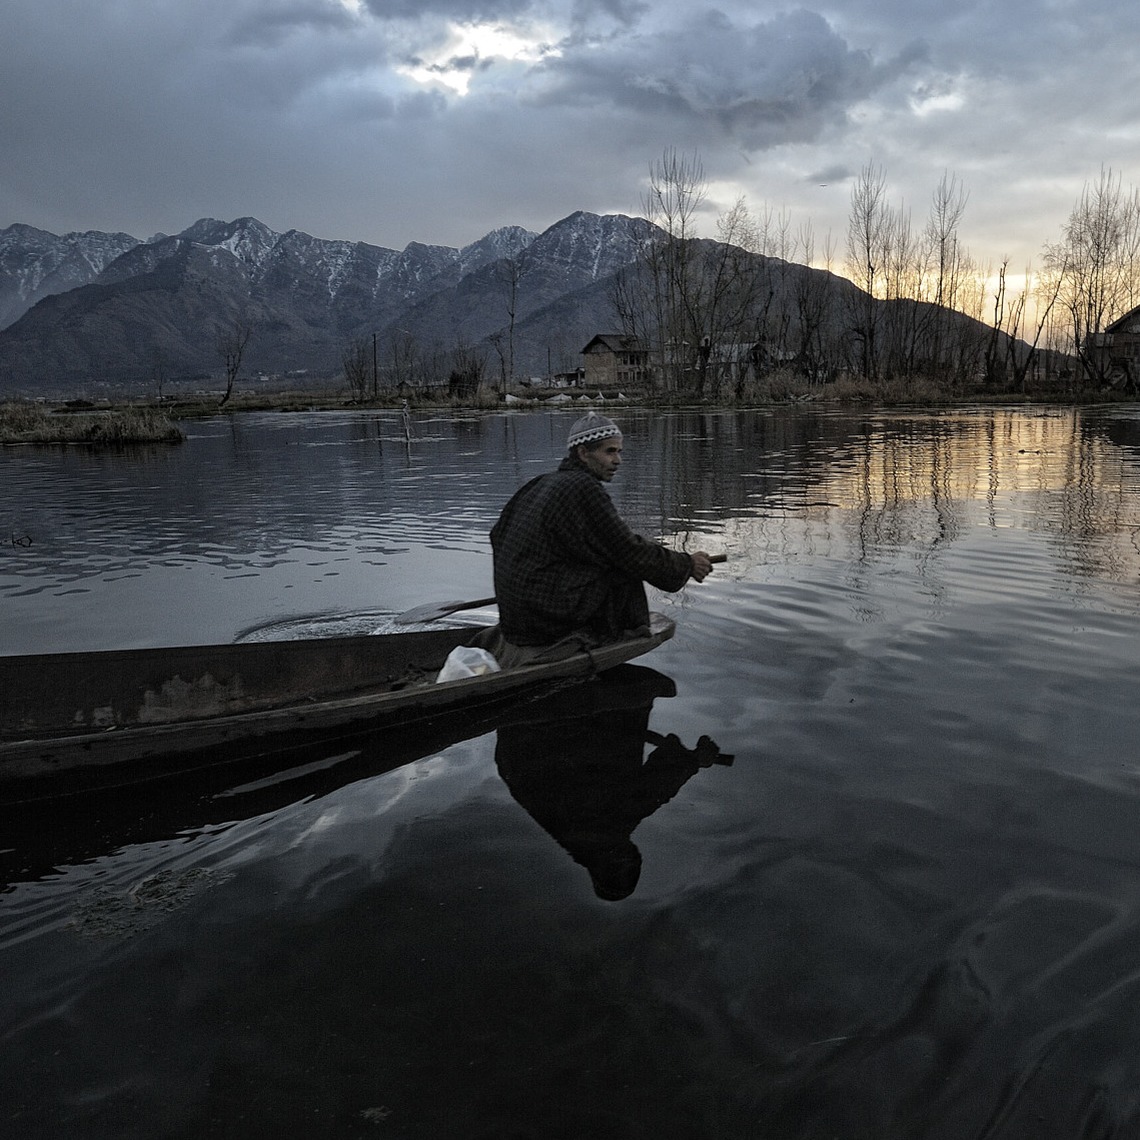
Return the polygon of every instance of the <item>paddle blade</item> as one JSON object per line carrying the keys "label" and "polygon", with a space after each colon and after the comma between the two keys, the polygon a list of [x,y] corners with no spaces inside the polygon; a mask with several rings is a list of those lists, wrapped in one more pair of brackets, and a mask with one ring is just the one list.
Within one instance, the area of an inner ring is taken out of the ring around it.
{"label": "paddle blade", "polygon": [[392,620],[399,625],[414,624],[439,620],[461,610],[473,609],[492,604],[497,600],[493,597],[467,601],[453,601],[422,605],[399,614]]}

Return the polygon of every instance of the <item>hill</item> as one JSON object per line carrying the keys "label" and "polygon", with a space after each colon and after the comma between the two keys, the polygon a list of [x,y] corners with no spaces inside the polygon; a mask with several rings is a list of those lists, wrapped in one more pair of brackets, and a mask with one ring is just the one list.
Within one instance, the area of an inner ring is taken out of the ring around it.
{"label": "hill", "polygon": [[[250,332],[242,363],[242,375],[341,377],[345,355],[354,350],[386,378],[439,384],[462,358],[479,360],[487,376],[519,378],[576,369],[582,349],[595,334],[621,327],[615,304],[616,285],[660,232],[644,219],[576,212],[539,234],[506,226],[461,249],[413,243],[400,252],[359,242],[319,239],[295,230],[279,234],[253,218],[198,221],[182,232],[141,241],[124,234],[71,234],[58,237],[18,224],[0,232],[0,311],[12,319],[0,332],[0,395],[57,396],[105,391],[111,394],[154,392],[156,386],[179,381],[207,387],[223,372],[223,340],[238,326]],[[766,328],[779,313],[779,360],[804,359],[808,334],[838,342],[862,304],[852,283],[820,270],[733,250],[745,277],[763,282]],[[704,240],[700,256],[716,260],[730,248]],[[953,322],[981,338],[985,327],[954,313]],[[746,339],[765,338],[760,318],[750,318]],[[805,304],[825,301],[808,328]]]}

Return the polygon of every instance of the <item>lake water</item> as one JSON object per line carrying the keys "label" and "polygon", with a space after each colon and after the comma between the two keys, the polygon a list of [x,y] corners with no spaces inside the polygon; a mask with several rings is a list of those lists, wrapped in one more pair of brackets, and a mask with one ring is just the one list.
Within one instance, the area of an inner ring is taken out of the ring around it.
{"label": "lake water", "polygon": [[[659,414],[625,410],[626,461],[611,491],[635,526],[676,546],[728,553],[709,581],[652,601],[677,622],[676,638],[615,677],[501,714],[309,749],[283,776],[135,791],[4,813],[0,844],[0,1069],[5,1075],[0,1134],[21,1138],[394,1137],[433,1140],[1134,1138],[1140,1126],[1140,407],[1087,409],[815,410]],[[575,412],[417,416],[410,442],[396,414],[245,415],[189,424],[185,446],[120,454],[0,448],[0,653],[83,650],[382,628],[402,608],[492,592],[487,530],[515,486],[555,463]]]}

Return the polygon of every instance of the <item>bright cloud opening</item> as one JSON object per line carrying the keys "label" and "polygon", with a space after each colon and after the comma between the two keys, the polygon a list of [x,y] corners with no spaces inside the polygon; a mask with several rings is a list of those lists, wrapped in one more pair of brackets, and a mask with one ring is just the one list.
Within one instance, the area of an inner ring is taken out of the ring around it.
{"label": "bright cloud opening", "polygon": [[916,96],[911,103],[915,114],[922,117],[939,112],[955,112],[961,110],[965,105],[965,99],[960,93],[952,91],[936,94]]}
{"label": "bright cloud opening", "polygon": [[398,68],[399,73],[422,85],[441,88],[460,96],[467,96],[472,77],[477,68],[493,60],[512,62],[536,62],[545,53],[541,45],[511,29],[500,25],[473,25],[451,24],[445,42],[430,54],[423,54],[415,65]]}

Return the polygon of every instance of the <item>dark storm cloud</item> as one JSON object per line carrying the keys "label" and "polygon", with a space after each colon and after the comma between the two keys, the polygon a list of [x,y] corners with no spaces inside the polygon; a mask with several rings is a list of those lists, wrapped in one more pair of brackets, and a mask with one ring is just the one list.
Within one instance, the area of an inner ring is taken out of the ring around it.
{"label": "dark storm cloud", "polygon": [[355,19],[342,5],[331,0],[297,0],[293,2],[271,6],[259,5],[243,13],[238,8],[238,16],[233,25],[232,38],[236,43],[259,44],[268,47],[278,46],[288,36],[310,32],[339,32],[351,28]]}
{"label": "dark storm cloud", "polygon": [[805,177],[804,181],[822,186],[826,186],[835,183],[841,183],[856,176],[857,171],[850,167],[842,164],[835,164],[809,172]]}
{"label": "dark storm cloud", "polygon": [[841,233],[853,176],[870,160],[884,168],[892,197],[922,206],[945,171],[958,172],[970,190],[970,217],[994,252],[1035,251],[1054,234],[1081,187],[1104,164],[1140,180],[1139,100],[1133,83],[1140,7],[1123,0],[1080,6],[1071,0],[946,5],[942,0],[835,0],[816,11],[759,0],[716,0],[712,10],[681,0],[8,0],[0,5],[0,38],[9,47],[0,76],[0,227],[19,221],[49,229],[122,229],[140,236],[182,228],[200,216],[257,216],[271,226],[398,246],[412,240],[464,245],[500,224],[543,228],[574,210],[637,212],[651,164],[669,147],[698,152],[722,210],[742,193]]}
{"label": "dark storm cloud", "polygon": [[544,62],[537,70],[542,80],[539,97],[546,104],[562,102],[612,106],[647,116],[699,121],[750,151],[816,137],[825,122],[843,119],[850,107],[895,79],[925,52],[921,47],[910,47],[886,64],[876,64],[868,51],[852,49],[820,15],[801,10],[756,23],[736,23],[719,11],[693,13],[675,27],[600,42],[569,44],[559,57]]}
{"label": "dark storm cloud", "polygon": [[407,20],[442,17],[460,22],[477,23],[517,17],[533,7],[531,0],[366,0],[365,7],[378,21]]}
{"label": "dark storm cloud", "polygon": [[621,25],[630,26],[634,24],[650,10],[650,5],[642,0],[576,0],[571,7],[571,23],[576,26],[591,25],[599,17],[606,17]]}

